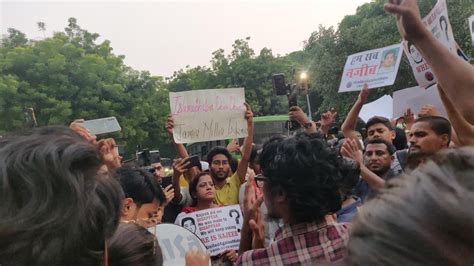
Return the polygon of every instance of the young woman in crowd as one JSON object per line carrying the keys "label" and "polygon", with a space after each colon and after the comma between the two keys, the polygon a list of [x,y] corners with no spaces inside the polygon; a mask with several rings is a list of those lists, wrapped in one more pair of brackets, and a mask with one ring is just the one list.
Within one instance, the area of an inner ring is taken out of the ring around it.
{"label": "young woman in crowd", "polygon": [[[221,207],[213,202],[216,194],[214,184],[209,172],[205,171],[199,174],[192,179],[189,185],[189,194],[191,195],[192,201],[191,206],[183,208],[183,210],[178,216],[176,220],[175,224],[182,225],[177,223],[183,216],[185,216],[190,213],[207,209]],[[231,264],[237,260],[238,256],[237,252],[234,250],[228,250],[217,256],[212,257],[212,265],[224,265]]]}

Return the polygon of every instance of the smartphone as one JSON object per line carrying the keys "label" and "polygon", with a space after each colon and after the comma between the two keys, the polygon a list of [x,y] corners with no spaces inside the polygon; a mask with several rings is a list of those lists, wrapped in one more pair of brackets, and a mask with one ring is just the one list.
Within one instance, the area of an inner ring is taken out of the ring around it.
{"label": "smartphone", "polygon": [[168,177],[163,177],[161,180],[160,186],[164,189],[168,186],[172,184],[172,177],[170,176],[166,176]]}
{"label": "smartphone", "polygon": [[272,76],[272,80],[273,86],[275,93],[277,96],[282,95],[286,95],[287,93],[287,87],[284,74],[280,73],[279,74],[275,74]]}
{"label": "smartphone", "polygon": [[92,134],[97,135],[121,131],[121,128],[116,118],[114,117],[106,117],[108,118],[103,118],[91,120],[83,121],[82,126],[88,130]]}
{"label": "smartphone", "polygon": [[188,169],[189,168],[195,167],[195,166],[200,168],[201,163],[200,162],[199,157],[196,155],[192,156],[191,155],[188,159],[188,161],[191,163],[188,165]]}

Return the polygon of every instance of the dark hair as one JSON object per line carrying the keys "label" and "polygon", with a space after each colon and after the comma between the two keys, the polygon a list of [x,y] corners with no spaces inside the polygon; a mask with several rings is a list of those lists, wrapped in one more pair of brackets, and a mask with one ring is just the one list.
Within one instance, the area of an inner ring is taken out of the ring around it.
{"label": "dark hair", "polygon": [[238,165],[239,163],[237,159],[233,157],[231,157],[231,159],[229,161],[230,166],[232,173],[235,173],[237,171]]}
{"label": "dark hair", "polygon": [[209,175],[210,177],[210,172],[207,170],[206,170],[193,177],[190,183],[189,184],[189,194],[191,195],[192,201],[191,206],[193,207],[197,205],[197,199],[193,194],[197,193],[197,186],[201,177],[204,176]]}
{"label": "dark hair", "polygon": [[387,51],[386,50],[384,57],[384,59],[388,56],[386,55],[393,54],[395,58],[397,55],[397,50],[395,49],[391,49]]}
{"label": "dark hair", "polygon": [[366,125],[367,131],[368,131],[370,127],[376,124],[382,124],[386,127],[391,131],[395,130],[394,129],[394,127],[392,124],[390,120],[384,117],[378,116],[374,116],[367,121]]}
{"label": "dark hair", "polygon": [[374,139],[367,142],[366,147],[371,144],[384,144],[386,146],[387,150],[390,155],[393,155],[396,151],[395,146],[383,139]]}
{"label": "dark hair", "polygon": [[207,162],[209,163],[209,167],[212,163],[213,158],[215,155],[222,154],[227,157],[227,158],[230,164],[232,157],[228,150],[224,147],[220,146],[215,146],[217,147],[212,148],[207,155]]}
{"label": "dark hair", "polygon": [[404,130],[396,127],[395,129],[396,135],[394,139],[392,140],[392,144],[395,146],[396,150],[403,150],[408,148],[406,135]]}
{"label": "dark hair", "polygon": [[166,198],[162,189],[157,182],[153,175],[149,172],[145,170],[138,168],[121,167],[115,172],[115,176],[120,183],[125,194],[125,197],[132,198],[135,204],[139,207],[143,204],[151,203],[156,198],[161,204],[165,202]]}
{"label": "dark hair", "polygon": [[188,221],[192,221],[192,222],[195,226],[195,222],[193,218],[191,217],[184,217],[181,221],[181,226],[184,226],[185,222]]}
{"label": "dark hair", "polygon": [[268,178],[264,186],[272,193],[279,191],[286,193],[292,215],[296,222],[318,222],[323,221],[326,214],[337,212],[341,207],[341,199],[337,182],[340,178],[340,173],[337,168],[338,163],[338,159],[335,153],[331,152],[324,142],[317,138],[311,138],[303,132],[290,138],[273,137],[265,143],[260,157],[260,161],[263,175]]}
{"label": "dark hair", "polygon": [[127,224],[121,223],[114,235],[108,240],[109,264],[115,266],[129,266],[133,265],[154,266],[159,266],[163,265],[163,256],[158,242],[155,236],[143,227],[136,224]]}
{"label": "dark hair", "polygon": [[0,142],[0,217],[0,264],[5,265],[98,265],[102,258],[105,245],[105,239],[110,237],[118,226],[123,196],[119,184],[112,178],[97,173],[102,163],[98,149],[72,130],[65,127],[45,127],[3,138]]}
{"label": "dark hair", "polygon": [[430,124],[431,129],[438,135],[440,135],[447,134],[449,138],[448,144],[450,143],[452,131],[451,130],[451,123],[445,118],[438,116],[423,116],[425,117],[420,117],[415,120],[415,123],[420,122],[425,122],[429,124]]}
{"label": "dark hair", "polygon": [[249,158],[249,162],[255,162],[253,161],[258,160],[258,156],[259,156],[261,152],[262,146],[261,144],[256,144],[252,146],[251,153]]}
{"label": "dark hair", "polygon": [[474,245],[474,235],[471,230],[474,226],[474,213],[472,209],[474,198],[474,148],[467,147],[453,150],[443,150],[408,176],[392,179],[387,184],[374,199],[365,203],[364,209],[353,222],[348,248],[349,254],[347,265],[471,265],[474,260],[472,249]]}
{"label": "dark hair", "polygon": [[341,173],[341,177],[338,182],[339,184],[342,200],[343,201],[352,195],[352,191],[357,184],[360,178],[360,166],[358,162],[354,160],[346,158],[343,158],[340,162],[339,167],[338,167]]}

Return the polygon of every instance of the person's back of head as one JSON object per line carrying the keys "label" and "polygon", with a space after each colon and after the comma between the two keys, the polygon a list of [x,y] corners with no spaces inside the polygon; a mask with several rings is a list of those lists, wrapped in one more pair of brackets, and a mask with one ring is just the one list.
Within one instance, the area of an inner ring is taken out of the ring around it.
{"label": "person's back of head", "polygon": [[102,259],[106,239],[112,235],[119,221],[120,205],[123,195],[117,182],[111,178],[97,173],[102,163],[98,149],[69,128],[61,127],[47,127],[35,130],[29,134],[23,134],[3,138],[0,144],[0,202],[0,265],[98,265]]}
{"label": "person's back of head", "polygon": [[137,265],[144,266],[159,266],[163,265],[163,258],[161,250],[156,237],[146,229],[136,224],[125,224],[121,223],[112,237],[108,240],[109,262],[109,266],[133,266]]}
{"label": "person's back of head", "polygon": [[[264,194],[268,194],[273,197],[284,194],[288,202],[288,208],[295,223],[310,222],[322,222],[327,214],[334,213],[341,208],[341,200],[337,180],[341,177],[337,167],[339,162],[335,153],[331,152],[322,140],[315,138],[311,138],[305,134],[298,134],[293,137],[287,138],[275,137],[266,142],[260,156],[260,163],[262,168],[262,172],[266,179],[264,187]],[[266,203],[268,208],[270,213],[270,205]]]}
{"label": "person's back of head", "polygon": [[358,162],[354,160],[346,158],[343,159],[339,165],[339,169],[341,174],[341,178],[338,181],[340,189],[342,201],[348,198],[353,194],[352,192],[354,188],[357,184],[360,178],[360,166]]}
{"label": "person's back of head", "polygon": [[471,231],[474,227],[474,212],[472,211],[474,198],[474,148],[470,147],[457,150],[446,150],[436,155],[432,159],[409,175],[391,180],[378,196],[364,205],[363,209],[353,223],[349,243],[349,265],[471,265],[474,261],[474,235]]}

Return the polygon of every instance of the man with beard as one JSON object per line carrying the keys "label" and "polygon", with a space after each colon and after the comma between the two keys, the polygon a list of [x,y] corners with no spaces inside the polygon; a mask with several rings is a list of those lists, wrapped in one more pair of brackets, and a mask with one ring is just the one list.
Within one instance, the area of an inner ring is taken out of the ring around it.
{"label": "man with beard", "polygon": [[409,148],[407,164],[410,169],[415,169],[429,157],[433,155],[441,149],[448,148],[451,138],[451,124],[447,119],[437,116],[428,116],[424,117],[421,117],[417,119],[410,130],[409,137],[410,148]]}
{"label": "man with beard", "polygon": [[245,102],[246,110],[245,117],[247,121],[248,136],[244,140],[242,153],[242,157],[238,165],[236,172],[232,173],[230,165],[232,157],[228,150],[224,147],[214,147],[207,155],[207,160],[209,164],[209,170],[215,186],[216,192],[215,203],[221,205],[229,205],[238,204],[238,197],[240,185],[245,181],[245,177],[246,175],[252,148],[253,136],[253,114],[250,106]]}
{"label": "man with beard", "polygon": [[[395,175],[391,169],[391,165],[393,161],[394,157],[395,150],[394,146],[385,140],[381,139],[373,139],[368,142],[364,155],[364,162],[361,166],[361,175],[367,175],[368,170],[369,171],[386,181],[394,177]],[[369,184],[370,179],[360,179],[358,183],[355,188],[355,194],[361,198],[364,201],[374,195],[374,191]],[[377,185],[373,186],[377,188]],[[365,180],[369,180],[369,182]]]}

